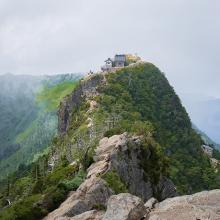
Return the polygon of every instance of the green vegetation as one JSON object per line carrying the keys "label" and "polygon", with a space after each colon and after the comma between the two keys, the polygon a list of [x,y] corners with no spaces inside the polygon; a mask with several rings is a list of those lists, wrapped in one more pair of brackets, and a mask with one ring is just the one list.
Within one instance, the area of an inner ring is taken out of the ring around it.
{"label": "green vegetation", "polygon": [[[8,133],[13,136],[13,142],[17,144],[19,148],[9,156],[0,162],[1,174],[2,181],[0,183],[0,219],[38,219],[45,215],[50,211],[57,207],[66,197],[68,191],[77,189],[85,177],[85,173],[74,166],[68,166],[65,160],[58,161],[56,167],[52,172],[48,169],[49,157],[51,150],[45,150],[56,133],[57,125],[57,115],[56,111],[59,104],[64,96],[72,92],[76,84],[76,79],[80,77],[70,77],[67,75],[55,76],[39,82],[38,89],[43,83],[43,87],[40,91],[36,88],[34,94],[27,90],[23,95],[23,99],[28,95],[29,100],[25,103],[23,101],[17,102],[18,110],[21,104],[25,105],[23,106],[36,111],[29,114],[30,119],[23,129],[18,129],[17,134]],[[1,210],[4,207],[8,205],[7,198],[13,203],[9,208]],[[28,105],[28,101],[32,103],[32,108]],[[11,173],[7,178],[3,179],[8,173]],[[23,114],[27,113],[23,109]],[[12,172],[17,169],[15,173]]]}
{"label": "green vegetation", "polygon": [[[135,67],[122,69],[116,72],[108,75],[108,84],[100,88],[101,96],[98,100],[100,104],[99,115],[104,114],[108,121],[106,131],[107,136],[117,133],[121,133],[125,131],[140,133],[141,129],[137,132],[135,124],[142,127],[144,122],[148,126],[154,127],[152,134],[155,140],[162,148],[164,153],[168,156],[170,166],[169,173],[171,178],[177,187],[179,193],[190,193],[200,191],[206,189],[211,189],[220,187],[219,178],[219,174],[214,174],[214,170],[211,165],[209,160],[203,153],[201,149],[202,140],[198,134],[192,129],[190,120],[186,112],[179,99],[163,74],[152,64],[148,63]],[[142,132],[149,129],[144,128]]]}
{"label": "green vegetation", "polygon": [[127,192],[127,188],[126,186],[121,180],[119,176],[116,171],[110,171],[105,174],[104,174],[102,178],[106,181],[108,185],[116,194],[123,193]]}
{"label": "green vegetation", "polygon": [[[1,105],[0,110],[0,117],[1,121],[0,130],[0,179],[4,178],[7,175],[15,171],[21,163],[26,164],[30,163],[43,151],[49,146],[53,137],[57,131],[57,111],[59,104],[63,97],[71,92],[74,88],[79,77],[77,76],[67,74],[65,75],[58,75],[47,77],[44,76],[38,77],[27,76],[20,79],[19,76],[13,76],[12,78],[3,80],[2,89],[0,92],[0,101]],[[11,90],[6,89],[4,86],[11,83]],[[4,94],[4,88],[8,92]]]}
{"label": "green vegetation", "polygon": [[32,220],[39,219],[45,215],[46,211],[47,210],[42,209],[37,205],[37,201],[41,199],[41,196],[39,195],[34,195],[29,197],[28,197],[12,205],[12,206],[7,212],[3,212],[3,214],[0,214],[0,218],[6,220]]}
{"label": "green vegetation", "polygon": [[84,171],[78,169],[78,166],[66,165],[61,161],[52,172],[42,169],[42,165],[46,163],[48,157],[41,157],[37,162],[32,164],[27,173],[25,177],[17,178],[18,172],[13,176],[11,176],[9,180],[10,182],[9,189],[5,184],[5,191],[1,192],[8,194],[6,195],[3,194],[0,200],[2,207],[6,203],[5,199],[7,198],[12,201],[12,206],[0,212],[0,219],[8,220],[33,219],[33,220],[42,218],[44,216],[49,212],[58,207],[61,202],[66,198],[67,194],[70,190],[76,190],[83,181],[86,175]]}
{"label": "green vegetation", "polygon": [[28,164],[32,162],[37,153],[41,152],[48,147],[51,141],[51,140],[56,133],[57,123],[57,116],[55,112],[48,112],[44,113],[39,113],[37,117],[24,132],[20,133],[16,138],[16,143],[20,145],[21,147],[16,152],[9,157],[5,159],[0,162],[1,174],[1,175],[0,179],[15,170],[16,170],[19,165],[19,164],[24,163]]}
{"label": "green vegetation", "polygon": [[[16,137],[22,132],[29,127],[33,120],[35,120],[37,116],[37,110],[35,106],[34,99],[34,92],[39,88],[40,84],[39,79],[35,77],[7,75],[2,75],[0,78],[0,123],[0,162],[9,157],[22,147],[19,143],[16,143]],[[2,176],[1,171],[6,169],[0,166],[0,177]]]}
{"label": "green vegetation", "polygon": [[75,176],[73,179],[69,180],[65,180],[62,182],[65,186],[67,189],[68,190],[76,190],[80,185],[82,183],[86,176],[84,171],[80,170]]}
{"label": "green vegetation", "polygon": [[219,179],[219,174],[214,172],[209,160],[202,152],[201,147],[203,142],[199,135],[192,129],[191,122],[185,109],[181,104],[179,99],[163,74],[153,64],[147,63],[133,67],[125,68],[113,73],[107,75],[108,84],[104,85],[100,85],[99,90],[100,95],[94,99],[98,102],[99,108],[88,114],[88,106],[84,101],[79,109],[74,109],[73,114],[68,132],[65,138],[65,145],[73,145],[79,140],[85,143],[81,149],[81,158],[85,155],[86,149],[92,149],[84,146],[90,142],[89,133],[87,118],[93,119],[93,128],[96,132],[96,140],[103,136],[110,136],[127,132],[150,137],[151,143],[145,144],[153,153],[152,161],[143,160],[143,167],[151,166],[151,173],[146,173],[146,177],[150,175],[153,181],[158,182],[158,177],[160,172],[164,173],[172,179],[177,187],[178,192],[181,194],[197,192],[206,189],[211,189],[220,187]]}
{"label": "green vegetation", "polygon": [[214,148],[213,149],[213,158],[218,159],[216,160],[220,160],[220,152]]}
{"label": "green vegetation", "polygon": [[76,85],[76,82],[68,81],[66,81],[52,87],[45,86],[41,92],[37,95],[37,103],[42,104],[45,106],[45,110],[50,112],[55,110],[58,108],[61,101],[65,96],[71,93]]}
{"label": "green vegetation", "polygon": [[[164,152],[160,145],[157,143],[155,141],[152,137],[147,137],[149,138],[145,138],[142,142],[142,149],[141,156],[142,154],[141,161],[141,167],[143,167],[144,171],[144,177],[146,178],[146,182],[149,181],[154,185],[157,185],[161,176],[161,174],[165,176],[169,176],[169,169],[168,171],[169,165],[169,159],[164,154]],[[147,156],[150,155],[150,157]]]}

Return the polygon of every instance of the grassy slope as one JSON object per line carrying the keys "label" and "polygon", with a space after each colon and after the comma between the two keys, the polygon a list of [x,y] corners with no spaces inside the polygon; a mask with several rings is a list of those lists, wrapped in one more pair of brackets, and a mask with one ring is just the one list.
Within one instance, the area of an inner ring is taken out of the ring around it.
{"label": "grassy slope", "polygon": [[53,111],[58,108],[59,105],[61,100],[75,88],[76,82],[71,82],[67,81],[50,88],[52,87],[44,87],[42,91],[37,97],[37,103],[44,104],[45,106],[45,110],[51,112],[49,111]]}

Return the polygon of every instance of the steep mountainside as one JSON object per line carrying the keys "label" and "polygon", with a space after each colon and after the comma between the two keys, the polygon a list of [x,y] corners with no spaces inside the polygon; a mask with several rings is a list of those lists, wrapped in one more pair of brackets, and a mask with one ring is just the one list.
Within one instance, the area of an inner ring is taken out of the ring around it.
{"label": "steep mountainside", "polygon": [[[208,181],[215,176],[209,176],[212,171],[208,158],[204,155],[201,149],[202,140],[193,129],[189,118],[179,99],[163,74],[153,65],[149,63],[145,63],[136,66],[124,68],[113,73],[105,75],[99,74],[89,78],[81,82],[81,86],[70,96],[65,99],[60,109],[59,124],[60,132],[68,133],[64,137],[64,143],[68,145],[74,145],[76,141],[82,141],[88,132],[91,137],[102,136],[109,136],[126,132],[134,132],[139,129],[147,130],[150,126],[152,135],[162,148],[169,159],[170,169],[170,176],[175,183],[180,193],[187,193],[199,191],[205,188],[213,187],[217,181]],[[95,102],[98,106],[91,115],[87,112],[86,103],[90,103],[90,105]],[[86,128],[89,122],[91,128]],[[81,96],[86,97],[84,101]]]}
{"label": "steep mountainside", "polygon": [[74,88],[72,82],[78,79],[80,75],[71,75],[71,74],[52,76],[18,76],[10,74],[0,76],[0,122],[0,169],[0,178],[1,178],[15,170],[21,162],[24,164],[32,161],[34,156],[36,157],[36,153],[40,152],[47,147],[51,139],[56,132],[57,120],[56,110],[58,107],[60,100]]}
{"label": "steep mountainside", "polygon": [[39,88],[42,79],[38,77],[24,76],[17,76],[9,74],[0,76],[0,122],[1,120],[0,127],[0,159],[6,158],[17,149],[19,148],[19,145],[13,144],[14,137],[18,135],[20,131],[25,129],[28,125],[31,120],[36,117],[37,112],[36,111],[34,97],[34,92]]}
{"label": "steep mountainside", "polygon": [[[209,159],[200,148],[203,143],[201,138],[193,129],[189,118],[179,99],[163,74],[152,63],[139,62],[124,68],[95,74],[91,74],[80,81],[72,92],[63,99],[59,108],[59,135],[54,138],[49,152],[42,155],[31,165],[22,169],[25,173],[17,172],[3,182],[1,201],[3,210],[0,216],[3,220],[14,219],[39,219],[46,215],[45,219],[87,219],[93,215],[92,219],[119,219],[116,215],[112,218],[115,208],[121,207],[122,214],[129,217],[124,219],[140,219],[146,214],[143,201],[147,201],[152,196],[160,201],[178,194],[182,194],[220,187],[219,179],[220,175],[212,166]],[[64,201],[69,191],[75,191],[70,193],[68,199]],[[50,109],[53,104],[51,103],[46,109]],[[13,204],[8,205],[8,199]],[[62,206],[58,207],[63,200]]]}

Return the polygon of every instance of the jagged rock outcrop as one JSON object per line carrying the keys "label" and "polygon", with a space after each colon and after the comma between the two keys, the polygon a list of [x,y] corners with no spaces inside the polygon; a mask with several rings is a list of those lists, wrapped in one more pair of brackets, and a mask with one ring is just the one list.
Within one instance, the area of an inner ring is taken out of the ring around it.
{"label": "jagged rock outcrop", "polygon": [[220,220],[220,190],[213,190],[211,191],[205,191],[191,195],[183,196],[172,198],[167,199],[160,203],[156,204],[155,209],[152,210],[146,220],[172,220],[176,219],[181,220]]}
{"label": "jagged rock outcrop", "polygon": [[144,216],[146,212],[146,210],[143,201],[138,197],[132,195],[128,193],[122,193],[120,194],[111,196],[108,202],[107,209],[105,214],[103,218],[103,220],[135,220],[142,219]]}
{"label": "jagged rock outcrop", "polygon": [[[110,138],[103,138],[96,150],[94,158],[95,162],[88,168],[88,172],[86,180],[81,185],[59,208],[48,215],[45,219],[50,220],[60,219],[62,217],[70,217],[77,216],[85,212],[96,209],[105,208],[107,207],[107,203],[110,197],[115,194],[114,189],[107,183],[103,177],[104,174],[113,171],[117,173],[121,180],[127,187],[128,192],[140,197],[145,201],[150,198],[156,193],[161,193],[161,198],[167,195],[171,196],[175,196],[176,194],[175,188],[171,181],[161,175],[158,185],[153,185],[150,180],[150,179],[145,183],[144,171],[140,164],[140,160],[142,159],[141,142],[141,137],[131,137],[126,133],[120,135],[115,135]],[[148,157],[143,159],[148,159]]]}
{"label": "jagged rock outcrop", "polygon": [[96,74],[81,80],[79,86],[68,96],[63,99],[60,105],[59,111],[58,114],[58,130],[60,134],[64,134],[67,130],[68,126],[68,124],[70,121],[71,115],[73,108],[78,108],[84,99],[84,98],[93,97],[97,95],[98,93],[97,89],[99,85],[105,82],[105,75],[103,74]]}
{"label": "jagged rock outcrop", "polygon": [[108,200],[111,195],[113,195],[113,191],[108,187],[105,181],[100,178],[93,175],[93,176],[85,180],[81,185],[75,193],[74,191],[67,200],[63,202],[59,208],[55,210],[46,217],[44,218],[47,220],[54,220],[59,219],[62,217],[71,217],[79,215],[83,213],[94,209],[100,206],[106,206]]}
{"label": "jagged rock outcrop", "polygon": [[125,133],[121,135],[116,135],[110,138],[105,138],[101,140],[99,145],[96,151],[97,153],[95,157],[96,163],[89,169],[89,173],[94,172],[94,168],[101,170],[109,164],[108,170],[114,171],[118,171],[117,172],[121,179],[127,186],[130,193],[140,197],[145,201],[152,197],[156,194],[161,198],[158,199],[162,200],[166,198],[175,196],[177,195],[174,184],[167,178],[161,175],[158,183],[152,183],[149,177],[146,182],[146,178],[143,167],[141,167],[141,160],[149,160],[151,155],[150,151],[147,152],[147,154],[143,155],[141,141],[141,137],[130,137]]}

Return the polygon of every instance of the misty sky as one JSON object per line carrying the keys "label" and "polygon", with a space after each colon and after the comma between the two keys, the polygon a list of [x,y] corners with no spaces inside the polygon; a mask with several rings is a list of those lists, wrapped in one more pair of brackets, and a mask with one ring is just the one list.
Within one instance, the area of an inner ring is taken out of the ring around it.
{"label": "misty sky", "polygon": [[155,64],[164,72],[178,93],[197,93],[220,98],[220,11],[220,0],[214,0],[98,0],[0,0],[0,74],[9,72],[17,74],[49,74],[71,72],[83,72],[98,69],[104,59],[117,53],[138,53],[142,58]]}

